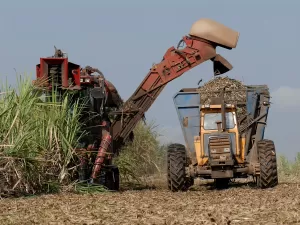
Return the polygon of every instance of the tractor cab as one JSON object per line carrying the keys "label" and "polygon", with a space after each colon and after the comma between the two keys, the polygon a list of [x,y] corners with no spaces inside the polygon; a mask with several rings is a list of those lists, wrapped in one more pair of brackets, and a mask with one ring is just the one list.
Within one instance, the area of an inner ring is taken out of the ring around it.
{"label": "tractor cab", "polygon": [[206,104],[201,107],[201,116],[203,123],[202,125],[201,123],[202,130],[204,133],[219,132],[228,132],[233,129],[236,128],[236,120],[237,122],[236,115],[236,109],[235,105],[231,104],[225,104],[224,108],[224,116],[222,110],[222,105],[220,104]]}
{"label": "tractor cab", "polygon": [[236,106],[232,104],[226,104],[223,99],[223,97],[212,99],[211,103],[209,104],[202,105],[200,109],[200,132],[199,136],[200,140],[195,145],[196,152],[199,166],[209,166],[212,171],[212,177],[217,178],[232,177],[232,174],[221,173],[219,169],[221,168],[232,167],[235,163],[235,155],[239,153],[239,136],[237,120],[236,113]]}

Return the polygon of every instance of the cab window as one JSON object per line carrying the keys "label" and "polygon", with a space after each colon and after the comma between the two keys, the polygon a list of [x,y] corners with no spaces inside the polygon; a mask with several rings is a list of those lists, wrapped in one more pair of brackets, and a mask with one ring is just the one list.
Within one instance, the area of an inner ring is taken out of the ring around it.
{"label": "cab window", "polygon": [[[209,114],[204,114],[204,129],[207,130],[217,130],[217,126],[216,122],[219,121],[223,120],[222,119],[221,113],[207,113]],[[226,129],[232,129],[235,127],[234,120],[234,116],[232,112],[227,112],[225,113],[226,121]]]}

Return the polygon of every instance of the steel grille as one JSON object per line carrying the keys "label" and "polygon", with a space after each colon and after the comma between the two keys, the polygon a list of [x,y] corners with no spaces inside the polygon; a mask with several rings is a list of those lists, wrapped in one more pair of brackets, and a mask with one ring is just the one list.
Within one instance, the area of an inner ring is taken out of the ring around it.
{"label": "steel grille", "polygon": [[213,136],[209,138],[209,142],[210,156],[212,159],[221,159],[226,160],[230,158],[231,152],[230,150],[231,148],[230,138],[229,135],[225,135],[227,136]]}

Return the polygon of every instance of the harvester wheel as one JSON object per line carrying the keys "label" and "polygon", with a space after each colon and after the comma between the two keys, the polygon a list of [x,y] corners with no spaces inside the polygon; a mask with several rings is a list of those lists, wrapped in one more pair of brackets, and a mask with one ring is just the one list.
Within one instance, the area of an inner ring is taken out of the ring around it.
{"label": "harvester wheel", "polygon": [[278,183],[278,179],[277,164],[275,146],[273,141],[271,140],[262,140],[257,143],[258,156],[260,165],[260,175],[257,179],[257,183],[260,188],[270,188],[275,187]]}
{"label": "harvester wheel", "polygon": [[187,178],[185,169],[187,160],[186,159],[186,151],[184,145],[180,144],[171,144],[168,148],[167,156],[168,172],[168,188],[172,191],[176,192],[177,191],[186,191],[189,187],[193,185],[193,181],[191,178]]}
{"label": "harvester wheel", "polygon": [[119,181],[120,176],[118,167],[114,166],[112,166],[106,171],[105,176],[105,185],[109,190],[118,191],[119,191]]}

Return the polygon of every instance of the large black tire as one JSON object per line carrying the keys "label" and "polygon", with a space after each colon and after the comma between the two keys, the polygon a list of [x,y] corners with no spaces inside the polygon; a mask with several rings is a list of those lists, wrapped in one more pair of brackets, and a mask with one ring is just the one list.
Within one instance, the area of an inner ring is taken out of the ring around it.
{"label": "large black tire", "polygon": [[119,188],[120,176],[118,167],[115,166],[111,166],[105,173],[105,187],[106,187],[110,190],[115,191],[119,191]]}
{"label": "large black tire", "polygon": [[260,174],[257,180],[257,183],[258,187],[262,188],[262,189],[275,187],[278,183],[277,161],[276,158],[276,151],[274,143],[272,140],[262,140],[257,143],[258,156],[259,160],[260,168]]}
{"label": "large black tire", "polygon": [[193,185],[193,179],[189,178],[186,177],[186,173],[185,168],[187,163],[186,156],[186,151],[184,145],[180,144],[171,144],[168,148],[167,156],[168,174],[168,189],[174,192],[181,191],[186,191],[189,187]]}

